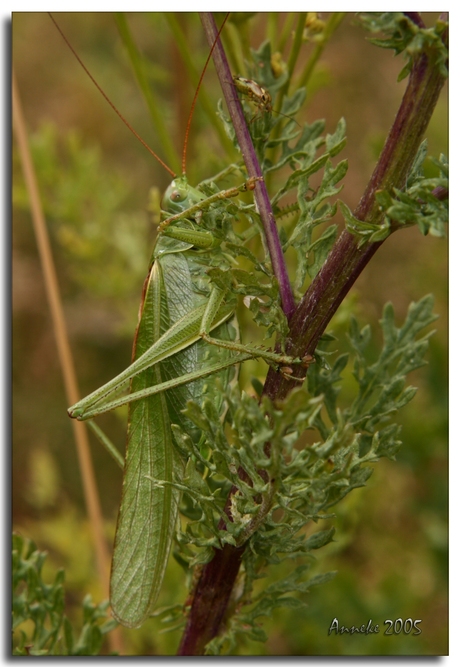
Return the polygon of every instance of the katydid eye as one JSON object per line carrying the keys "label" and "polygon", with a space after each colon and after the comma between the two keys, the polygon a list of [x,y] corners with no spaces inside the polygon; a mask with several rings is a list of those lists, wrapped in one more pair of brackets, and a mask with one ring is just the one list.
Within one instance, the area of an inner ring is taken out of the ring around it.
{"label": "katydid eye", "polygon": [[186,195],[182,192],[178,190],[174,190],[171,194],[170,197],[171,201],[175,202],[179,202],[183,201],[186,197]]}

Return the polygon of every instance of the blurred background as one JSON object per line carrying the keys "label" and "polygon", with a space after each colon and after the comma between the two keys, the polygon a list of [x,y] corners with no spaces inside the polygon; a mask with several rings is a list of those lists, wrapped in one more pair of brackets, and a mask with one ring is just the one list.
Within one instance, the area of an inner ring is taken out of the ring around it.
{"label": "blurred background", "polygon": [[[269,639],[265,645],[242,640],[238,650],[241,655],[440,655],[447,651],[447,240],[422,236],[415,227],[389,237],[368,266],[332,323],[339,351],[347,350],[346,334],[349,312],[354,312],[361,326],[371,324],[377,351],[380,340],[378,323],[384,303],[392,300],[400,326],[410,303],[431,292],[435,295],[436,332],[430,340],[429,365],[410,375],[409,383],[419,388],[416,398],[398,414],[404,443],[396,462],[380,460],[366,488],[356,490],[336,507],[335,541],[318,551],[314,573],[338,570],[334,580],[309,592],[306,612],[280,610],[263,624]],[[129,362],[141,291],[155,235],[148,210],[150,187],[163,191],[171,179],[133,137],[91,83],[45,13],[17,13],[13,15],[13,62],[32,144],[82,396],[120,372]],[[78,606],[87,591],[99,602],[105,595],[98,581],[81,480],[54,339],[19,161],[13,146],[13,455],[12,460],[13,528],[48,552],[47,568],[52,579],[57,568],[65,567],[68,615],[79,625]],[[400,103],[408,79],[396,82],[404,60],[370,44],[354,14],[346,14],[324,51],[307,87],[307,99],[298,122],[325,118],[327,132],[333,133],[341,116],[346,118],[348,142],[339,159],[348,158],[349,170],[340,196],[352,210],[360,199]],[[172,147],[180,155],[194,86],[184,62],[184,42],[193,55],[193,65],[199,73],[209,53],[197,15],[134,14],[127,17],[138,46],[148,60],[148,77]],[[112,14],[64,14],[54,15],[77,52],[114,103],[145,140],[168,162],[164,141],[152,127]],[[187,174],[193,185],[234,159],[222,152],[219,139],[201,110],[200,95],[191,130]],[[92,442],[92,454],[104,517],[107,544],[112,543],[121,485],[121,472],[96,442]],[[152,619],[139,630],[123,631],[126,654],[170,654],[176,651],[181,631],[162,634],[159,620]],[[447,154],[447,92],[445,88],[427,131],[429,155]],[[159,605],[183,602],[187,593],[177,564],[171,559]],[[266,36],[268,14],[261,14],[239,25],[243,44],[257,49]],[[421,619],[421,635],[383,635],[385,619]],[[333,617],[345,626],[380,623],[379,635],[327,635]],[[125,427],[123,413],[102,418],[99,423],[123,452]],[[211,65],[204,84],[214,107],[221,94]],[[289,16],[280,13],[271,23],[290,36]],[[303,45],[300,60],[308,58],[316,43]],[[263,367],[250,367],[242,377],[265,372]],[[437,19],[435,14],[422,15],[428,27]],[[268,575],[275,580],[282,574],[273,569]],[[340,396],[347,405],[347,385]]]}

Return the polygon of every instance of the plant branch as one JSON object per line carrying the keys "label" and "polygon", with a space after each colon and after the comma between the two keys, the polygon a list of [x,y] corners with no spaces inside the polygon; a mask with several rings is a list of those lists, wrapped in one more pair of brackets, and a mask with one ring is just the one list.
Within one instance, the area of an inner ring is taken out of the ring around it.
{"label": "plant branch", "polygon": [[[406,91],[399,110],[373,174],[359,203],[354,212],[354,217],[374,223],[383,220],[385,212],[380,210],[375,198],[375,193],[382,188],[391,191],[404,185],[445,80],[437,67],[431,65],[426,54],[421,54],[415,59]],[[334,245],[324,265],[311,284],[290,320],[290,333],[285,350],[289,355],[300,356],[313,353],[320,338],[333,315],[356,280],[383,241],[359,245],[360,238],[344,231]],[[203,567],[193,593],[191,609],[178,654],[183,655],[198,655],[204,653],[206,645],[219,631],[243,555],[244,547],[225,546],[222,550],[216,550],[213,559]],[[263,392],[273,399],[283,400],[296,383],[270,368]],[[227,87],[230,92],[229,109],[236,106],[232,94],[233,87],[223,85],[224,95]],[[222,81],[230,81],[230,72],[220,76]],[[244,118],[233,122],[244,124]],[[249,170],[250,175],[260,175]]]}
{"label": "plant branch", "polygon": [[316,43],[312,53],[307,62],[303,70],[298,83],[298,87],[304,87],[309,84],[311,75],[324,49],[335,31],[340,25],[345,15],[345,12],[333,12],[329,17],[322,33],[320,41]]}
{"label": "plant branch", "polygon": [[295,66],[297,62],[302,44],[307,14],[306,12],[304,13],[299,13],[297,20],[297,26],[294,35],[293,43],[290,52],[287,66],[288,76],[285,83],[280,89],[277,100],[277,105],[275,110],[279,113],[281,111],[283,99],[287,95],[291,82]]}
{"label": "plant branch", "polygon": [[[261,169],[256,154],[246,123],[240,101],[234,89],[232,76],[223,47],[219,38],[213,50],[213,59],[222,89],[249,177],[253,177],[261,179],[255,184],[254,197],[263,226],[273,270],[279,284],[281,304],[285,315],[289,319],[295,309],[295,305],[292,291],[276,226],[275,219]],[[209,45],[213,45],[218,31],[211,13],[201,13],[200,16]]]}
{"label": "plant branch", "polygon": [[[391,191],[395,188],[403,188],[431,117],[445,80],[437,67],[431,66],[427,55],[421,53],[415,61],[402,102],[379,159],[364,193],[353,214],[358,219],[374,223],[383,221],[385,211],[381,211],[374,194],[379,190]],[[286,353],[295,356],[313,354],[320,337],[341,303],[382,242],[367,243],[359,247],[359,237],[344,231],[334,245],[325,263],[309,287],[290,321],[290,333],[286,345]],[[284,399],[292,387],[292,382],[270,368],[263,392],[273,399]]]}

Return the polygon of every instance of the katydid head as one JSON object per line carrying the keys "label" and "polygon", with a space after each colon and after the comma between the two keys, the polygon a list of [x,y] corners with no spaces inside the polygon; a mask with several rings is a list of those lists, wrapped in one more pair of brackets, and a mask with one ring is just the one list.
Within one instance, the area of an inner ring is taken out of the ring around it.
{"label": "katydid head", "polygon": [[181,212],[202,200],[205,199],[204,195],[195,188],[188,184],[186,176],[184,174],[183,176],[175,178],[168,187],[162,199],[162,209],[172,214]]}
{"label": "katydid head", "polygon": [[192,103],[187,123],[184,141],[182,159],[182,176],[175,178],[167,189],[162,200],[162,209],[171,213],[179,213],[193,205],[205,199],[204,195],[195,188],[189,185],[186,176],[186,157],[191,123],[199,92],[203,78],[213,51],[229,15],[228,12],[217,34],[213,44],[210,50],[199,80]]}

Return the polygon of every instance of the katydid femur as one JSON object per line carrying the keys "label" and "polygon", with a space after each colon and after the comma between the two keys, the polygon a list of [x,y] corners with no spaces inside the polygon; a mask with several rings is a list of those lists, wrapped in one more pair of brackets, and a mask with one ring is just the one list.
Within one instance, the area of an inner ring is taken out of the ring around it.
{"label": "katydid femur", "polygon": [[[296,359],[268,350],[240,344],[234,314],[237,297],[213,283],[207,272],[210,265],[231,266],[232,259],[222,247],[230,232],[228,206],[229,199],[254,186],[254,179],[249,179],[244,185],[207,196],[187,183],[185,175],[185,156],[188,128],[184,145],[184,175],[179,178],[155,155],[175,178],[163,198],[163,207],[168,216],[160,225],[143,291],[132,364],[115,378],[70,408],[69,416],[85,420],[129,402],[128,431],[121,502],[117,524],[111,574],[111,604],[114,615],[124,626],[135,627],[141,625],[155,603],[159,593],[172,543],[181,491],[176,484],[183,477],[186,461],[175,440],[172,425],[177,425],[199,443],[202,433],[182,414],[188,400],[201,401],[206,387],[206,398],[212,401],[220,412],[224,410],[221,388],[232,382],[238,363],[257,356],[264,359],[288,377],[294,364],[307,366],[311,359]],[[120,395],[129,383],[129,394]]]}

